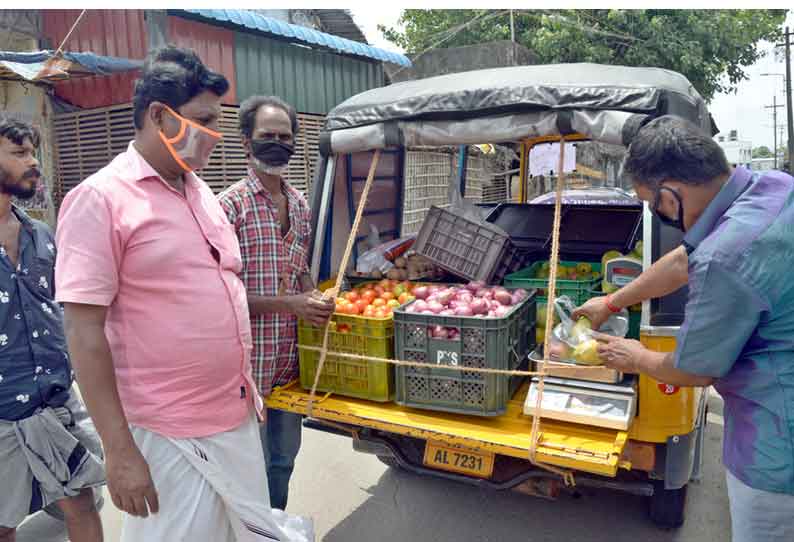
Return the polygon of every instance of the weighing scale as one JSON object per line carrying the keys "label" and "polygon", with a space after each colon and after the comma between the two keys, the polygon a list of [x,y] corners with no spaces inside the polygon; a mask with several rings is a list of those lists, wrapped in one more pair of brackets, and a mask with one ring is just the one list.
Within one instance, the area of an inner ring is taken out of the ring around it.
{"label": "weighing scale", "polygon": [[608,260],[603,265],[603,274],[602,289],[604,293],[612,293],[631,282],[641,274],[643,270],[643,265],[641,259],[633,256],[620,256]]}
{"label": "weighing scale", "polygon": [[[540,413],[542,417],[563,421],[584,424],[619,430],[628,430],[636,411],[637,395],[637,376],[631,376],[616,384],[610,384],[562,378],[546,377]],[[531,416],[535,414],[538,378],[532,379],[524,407],[524,414]]]}

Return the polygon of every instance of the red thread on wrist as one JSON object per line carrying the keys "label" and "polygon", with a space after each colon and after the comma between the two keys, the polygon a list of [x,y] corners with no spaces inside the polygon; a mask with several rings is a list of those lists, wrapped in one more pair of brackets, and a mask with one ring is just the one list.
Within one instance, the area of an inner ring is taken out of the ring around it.
{"label": "red thread on wrist", "polygon": [[616,306],[612,304],[612,296],[611,294],[606,296],[605,303],[610,312],[615,313],[619,313],[622,309]]}

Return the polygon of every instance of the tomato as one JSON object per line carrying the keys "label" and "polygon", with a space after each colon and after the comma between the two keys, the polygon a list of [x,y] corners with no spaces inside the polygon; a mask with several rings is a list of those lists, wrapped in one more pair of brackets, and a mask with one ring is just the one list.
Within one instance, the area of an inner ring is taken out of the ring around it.
{"label": "tomato", "polygon": [[375,316],[376,309],[375,307],[370,305],[371,306],[367,306],[363,312],[363,316],[371,318]]}
{"label": "tomato", "polygon": [[385,299],[381,298],[376,298],[372,303],[371,305],[377,308],[381,308],[385,306],[387,302]]}
{"label": "tomato", "polygon": [[385,310],[383,307],[376,310],[375,309],[374,316],[376,318],[385,318],[389,315],[388,314]]}
{"label": "tomato", "polygon": [[361,294],[361,299],[363,299],[370,303],[378,296],[374,289],[365,289]]}
{"label": "tomato", "polygon": [[383,279],[377,284],[380,286],[385,290],[390,290],[393,286],[394,285],[392,280],[388,279]]}
{"label": "tomato", "polygon": [[337,331],[340,333],[350,333],[351,329],[350,325],[344,324],[339,324],[337,327]]}
{"label": "tomato", "polygon": [[394,293],[390,291],[387,291],[380,295],[380,298],[385,300],[388,301],[394,299],[396,297]]}
{"label": "tomato", "polygon": [[386,290],[380,285],[378,285],[374,287],[374,290],[376,294],[378,297],[382,295]]}
{"label": "tomato", "polygon": [[366,310],[370,304],[367,300],[364,299],[360,299],[355,302],[355,304],[359,314],[363,313]]}
{"label": "tomato", "polygon": [[402,305],[414,300],[415,298],[411,295],[406,292],[402,294],[398,297],[398,302]]}
{"label": "tomato", "polygon": [[395,299],[390,299],[392,300],[387,301],[387,306],[392,308],[397,308],[401,305],[399,301]]}
{"label": "tomato", "polygon": [[347,292],[344,296],[346,300],[352,303],[354,303],[360,299],[360,295],[357,291],[353,291]]}

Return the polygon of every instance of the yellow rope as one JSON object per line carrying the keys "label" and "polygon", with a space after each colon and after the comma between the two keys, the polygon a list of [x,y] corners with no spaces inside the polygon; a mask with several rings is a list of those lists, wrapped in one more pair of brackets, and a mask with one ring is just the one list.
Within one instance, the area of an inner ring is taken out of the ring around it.
{"label": "yellow rope", "polygon": [[[328,354],[345,359],[378,363],[390,364],[398,366],[402,366],[435,369],[444,369],[486,374],[490,374],[506,376],[531,376],[548,375],[548,372],[532,371],[508,370],[499,369],[444,365],[433,364],[424,362],[400,360],[391,358],[384,358],[358,354],[329,350]],[[298,349],[303,350],[322,353],[323,348],[316,346],[302,345],[298,344]],[[602,366],[571,365],[572,368],[575,367],[577,371],[584,370],[603,370]]]}
{"label": "yellow rope", "polygon": [[[339,268],[335,286],[324,293],[322,298],[327,299],[337,296],[340,291],[356,239],[368,197],[369,192],[375,176],[381,153],[379,149],[374,151],[369,173],[362,192],[352,227]],[[325,327],[320,357],[317,368],[307,407],[307,417],[312,418],[314,400],[317,388],[324,364],[326,360],[330,327],[330,319]],[[347,195],[352,198],[354,194]]]}
{"label": "yellow rope", "polygon": [[566,485],[576,485],[572,471],[560,469],[538,462],[536,458],[537,448],[542,434],[541,429],[541,418],[540,414],[547,372],[547,363],[549,354],[552,331],[554,324],[554,303],[556,296],[557,271],[559,259],[559,235],[560,231],[562,194],[565,178],[564,169],[565,139],[563,135],[560,139],[560,149],[558,166],[551,252],[549,264],[549,281],[543,354],[538,371],[538,380],[536,391],[535,412],[533,418],[530,440],[529,457],[530,462],[537,466],[558,474],[562,477]]}

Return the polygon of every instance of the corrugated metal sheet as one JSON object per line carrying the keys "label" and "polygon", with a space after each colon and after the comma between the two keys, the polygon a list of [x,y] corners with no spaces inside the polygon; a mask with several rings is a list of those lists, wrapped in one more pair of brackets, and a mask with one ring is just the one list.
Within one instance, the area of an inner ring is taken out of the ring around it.
{"label": "corrugated metal sheet", "polygon": [[351,55],[364,57],[374,60],[388,62],[402,66],[411,67],[411,62],[406,56],[344,38],[336,36],[309,28],[280,21],[249,10],[235,9],[194,9],[192,10],[169,10],[174,13],[180,13],[210,21],[215,21],[304,43],[316,47],[321,47]]}
{"label": "corrugated metal sheet", "polygon": [[228,29],[189,20],[180,17],[168,16],[168,36],[169,42],[181,47],[185,47],[194,50],[209,68],[222,74],[228,79],[230,86],[228,93],[224,96],[223,103],[232,104],[236,103],[237,91],[234,52],[234,31]]}
{"label": "corrugated metal sheet", "polygon": [[[72,51],[92,52],[103,55],[135,59],[143,59],[146,53],[147,36],[143,10],[120,10],[89,10],[67,43],[66,49]],[[56,94],[63,99],[79,107],[90,108],[119,104],[131,101],[133,92],[133,84],[139,72],[128,73],[109,76],[92,77],[56,84]],[[58,47],[79,15],[81,10],[42,10],[44,37],[49,40],[53,49]]]}
{"label": "corrugated metal sheet", "polygon": [[351,96],[372,88],[383,86],[384,82],[383,68],[381,64],[352,58],[324,51],[246,33],[235,32],[235,63],[237,75],[237,97],[239,102],[254,94],[270,94],[279,96],[290,103],[300,112],[319,114],[325,114],[332,108]]}

